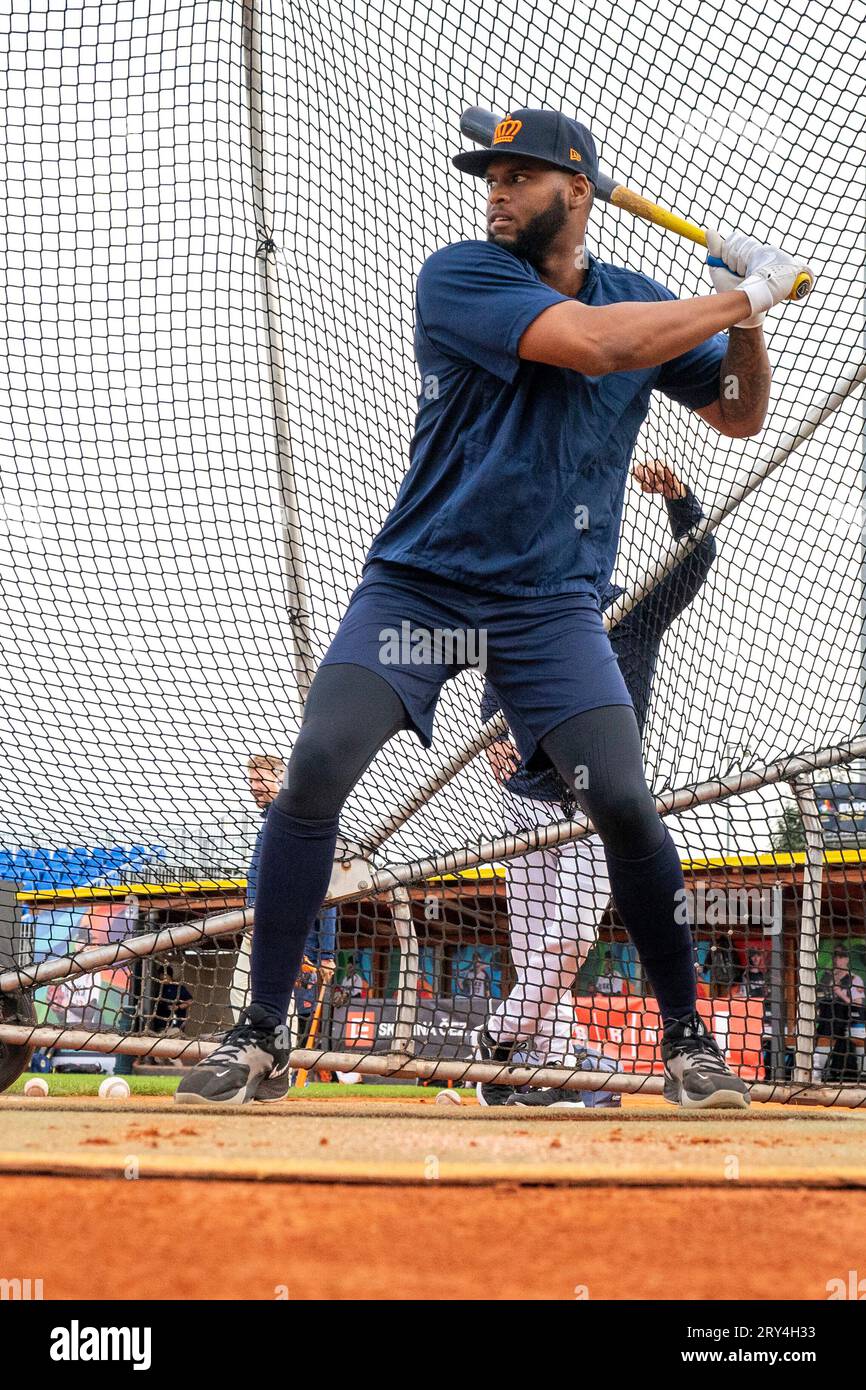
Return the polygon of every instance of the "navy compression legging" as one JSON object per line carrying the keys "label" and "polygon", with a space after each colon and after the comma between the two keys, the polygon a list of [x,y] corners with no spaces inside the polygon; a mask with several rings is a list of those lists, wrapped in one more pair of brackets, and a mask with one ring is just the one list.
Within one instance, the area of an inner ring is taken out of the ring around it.
{"label": "navy compression legging", "polygon": [[[289,762],[285,784],[270,809],[263,839],[256,898],[252,959],[252,1000],[283,1021],[308,933],[328,889],[342,805],[379,750],[396,733],[411,726],[401,700],[382,677],[358,665],[320,666],[308,694],[303,723]],[[638,728],[629,706],[608,706],[571,717],[544,737],[541,745],[567,785],[574,785],[577,768],[582,770],[576,795],[584,812],[590,816],[604,844],[614,901],[640,957],[664,1019],[681,1017],[695,1010],[695,979],[691,933],[678,908],[683,884],[678,855],[646,785]]]}

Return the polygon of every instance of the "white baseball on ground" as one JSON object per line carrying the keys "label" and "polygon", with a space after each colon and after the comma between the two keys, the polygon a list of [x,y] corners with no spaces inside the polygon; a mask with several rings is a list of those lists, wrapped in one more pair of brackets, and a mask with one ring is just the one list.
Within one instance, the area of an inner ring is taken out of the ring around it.
{"label": "white baseball on ground", "polygon": [[462,1098],[458,1091],[454,1089],[444,1089],[437,1093],[435,1099],[435,1103],[441,1105],[453,1104],[458,1105],[462,1104]]}
{"label": "white baseball on ground", "polygon": [[108,1076],[100,1084],[98,1093],[101,1098],[120,1099],[128,1098],[130,1094],[130,1087],[124,1077]]}
{"label": "white baseball on ground", "polygon": [[24,1088],[24,1095],[31,1097],[44,1097],[49,1095],[49,1087],[47,1081],[41,1077],[32,1077],[26,1082]]}

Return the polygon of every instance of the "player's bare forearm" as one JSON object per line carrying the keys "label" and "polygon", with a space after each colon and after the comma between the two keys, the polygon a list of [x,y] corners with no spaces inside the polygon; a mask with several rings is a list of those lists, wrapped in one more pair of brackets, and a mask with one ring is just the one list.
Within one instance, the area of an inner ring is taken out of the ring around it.
{"label": "player's bare forearm", "polygon": [[629,301],[600,307],[582,305],[574,301],[553,305],[540,314],[521,336],[518,350],[521,358],[573,369],[591,376],[662,365],[735,324],[748,315],[750,304],[746,293],[736,290],[692,299],[646,303]]}
{"label": "player's bare forearm", "polygon": [[718,406],[724,432],[735,435],[752,435],[760,431],[765,419],[770,396],[771,370],[762,328],[757,327],[749,329],[731,329],[728,348],[720,370],[720,392]]}

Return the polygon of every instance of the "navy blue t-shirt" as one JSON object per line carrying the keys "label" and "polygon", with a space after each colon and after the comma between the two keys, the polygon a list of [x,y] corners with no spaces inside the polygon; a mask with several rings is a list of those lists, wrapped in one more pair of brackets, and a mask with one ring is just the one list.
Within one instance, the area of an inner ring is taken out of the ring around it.
{"label": "navy blue t-shirt", "polygon": [[[692,409],[718,400],[720,366],[728,341],[720,334],[662,366],[591,377],[569,369],[520,360],[517,349],[522,334],[542,311],[569,298],[543,283],[534,267],[493,242],[471,241],[448,245],[427,258],[417,281],[415,351],[421,382],[409,468],[393,506],[367,557],[407,564],[488,592],[527,596],[568,592],[593,594],[606,586],[614,565],[630,457],[654,388]],[[624,301],[656,302],[676,298],[664,287],[641,273],[602,263],[591,255],[578,301],[594,307]]]}

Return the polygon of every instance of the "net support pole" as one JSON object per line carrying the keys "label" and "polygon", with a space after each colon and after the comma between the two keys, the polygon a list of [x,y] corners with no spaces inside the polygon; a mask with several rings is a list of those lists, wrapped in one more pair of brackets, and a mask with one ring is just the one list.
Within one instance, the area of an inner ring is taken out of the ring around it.
{"label": "net support pole", "polygon": [[797,803],[805,834],[805,852],[799,932],[794,1066],[793,1079],[795,1083],[808,1084],[812,1077],[816,1032],[817,1002],[817,964],[820,934],[824,855],[823,833],[813,786],[809,777],[800,776],[791,780],[790,786]]}
{"label": "net support pole", "polygon": [[411,898],[407,888],[401,886],[394,889],[390,896],[392,901],[392,919],[400,950],[400,969],[397,993],[397,1005],[392,1052],[412,1056],[414,1052],[414,1036],[418,1001],[419,949],[412,916]]}
{"label": "net support pole", "polygon": [[[654,569],[646,571],[642,579],[605,612],[604,621],[608,630],[617,624],[703,541],[727,519],[814,434],[818,427],[866,382],[866,363],[842,373],[829,391],[811,407],[795,434],[784,430],[776,447],[735,483],[726,502],[718,505],[671,550],[660,558]],[[505,721],[499,718],[462,745],[450,759],[428,775],[423,785],[410,793],[405,802],[365,836],[365,846],[370,853],[393,835],[433,795],[444,787],[488,744],[508,733]]]}
{"label": "net support pole", "polygon": [[[397,883],[413,884],[475,868],[485,863],[501,861],[578,840],[595,831],[589,819],[555,822],[483,843],[474,848],[461,847],[443,851],[434,858],[384,866],[373,870],[369,890],[374,893],[392,889]],[[851,762],[853,758],[866,756],[866,738],[859,738],[833,748],[787,757],[775,763],[756,764],[728,779],[714,779],[675,790],[669,789],[654,798],[657,810],[662,817],[687,811],[697,806],[711,804],[782,782],[790,782],[794,776]]]}
{"label": "net support pole", "polygon": [[784,982],[784,897],[782,885],[777,881],[772,888],[773,910],[772,932],[770,938],[770,956],[768,1006],[770,1075],[766,1079],[774,1081],[784,1079],[786,1044]]}
{"label": "net support pole", "polygon": [[[427,1059],[380,1054],[358,1054],[296,1049],[289,1052],[288,1065],[295,1070],[355,1071],[365,1075],[447,1082],[470,1086],[480,1083],[561,1087],[573,1091],[610,1091],[659,1097],[663,1095],[664,1077],[660,1075],[580,1071],[557,1066],[537,1067],[529,1065],[507,1066],[492,1062]],[[214,1041],[160,1040],[149,1037],[67,1028],[19,1025],[0,1025],[0,1041],[15,1046],[97,1051],[112,1054],[180,1059],[188,1063],[210,1056],[220,1044]],[[749,1084],[750,1093],[754,1101],[818,1107],[858,1107],[866,1105],[866,1087],[827,1085],[805,1088],[794,1084],[776,1084],[756,1081]]]}
{"label": "net support pole", "polygon": [[259,0],[243,0],[243,35],[246,99],[249,127],[252,185],[256,238],[256,257],[263,314],[268,372],[273,411],[274,441],[278,467],[278,486],[283,525],[282,544],[285,582],[288,596],[294,670],[299,700],[303,706],[314,672],[312,633],[312,613],[303,544],[303,527],[291,447],[279,265],[281,253],[274,235],[274,179],[269,127],[265,116],[261,56],[263,46]]}

